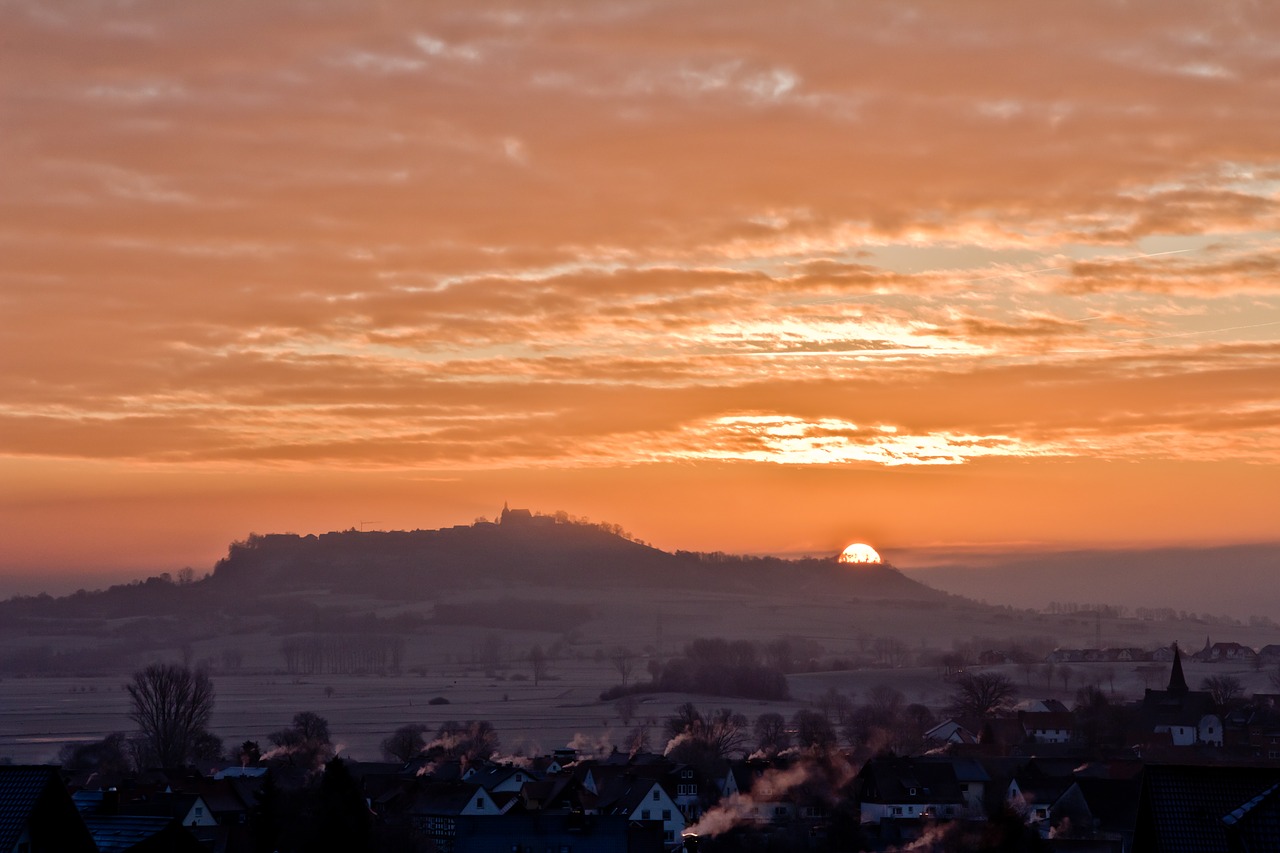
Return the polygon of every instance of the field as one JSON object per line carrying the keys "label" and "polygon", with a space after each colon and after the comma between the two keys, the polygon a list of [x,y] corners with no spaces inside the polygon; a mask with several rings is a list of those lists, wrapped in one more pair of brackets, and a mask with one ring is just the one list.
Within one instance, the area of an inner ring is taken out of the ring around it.
{"label": "field", "polygon": [[[498,729],[504,754],[534,754],[569,744],[606,751],[619,743],[638,724],[648,724],[653,749],[664,747],[660,724],[676,704],[690,700],[703,709],[729,707],[752,718],[768,710],[790,715],[832,687],[860,701],[877,684],[888,684],[903,692],[909,702],[920,702],[937,710],[946,700],[948,686],[935,667],[918,667],[797,674],[789,677],[793,701],[765,702],[663,693],[642,697],[635,720],[625,726],[612,703],[597,700],[600,690],[618,680],[608,665],[590,660],[554,661],[551,678],[537,686],[515,667],[496,679],[464,666],[447,667],[427,676],[290,678],[277,675],[216,675],[217,702],[212,727],[229,748],[249,738],[265,744],[269,732],[285,727],[295,711],[310,710],[328,718],[334,741],[343,753],[360,760],[380,760],[379,742],[398,726],[413,722],[436,726],[446,720],[487,719]],[[10,678],[0,682],[0,757],[20,763],[52,762],[62,743],[99,738],[111,732],[131,730],[123,676],[91,678]],[[1070,704],[1078,685],[1094,680],[1109,692],[1112,673],[1117,697],[1139,698],[1145,685],[1134,665],[1075,664],[1068,688],[1056,676],[1049,688],[1040,674],[1028,675],[1015,666],[991,667],[1013,678],[1024,698],[1058,698]],[[1205,676],[1231,674],[1243,680],[1247,692],[1271,690],[1266,674],[1240,667],[1191,663],[1186,666],[1187,680],[1195,688]],[[1148,679],[1151,687],[1163,687],[1168,668]],[[427,705],[434,696],[449,699],[448,705]]]}

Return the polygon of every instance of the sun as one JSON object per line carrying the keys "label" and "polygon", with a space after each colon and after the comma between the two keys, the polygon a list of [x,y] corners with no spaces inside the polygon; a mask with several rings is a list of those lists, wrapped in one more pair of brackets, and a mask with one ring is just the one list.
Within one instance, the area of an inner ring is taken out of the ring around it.
{"label": "sun", "polygon": [[860,543],[850,544],[840,555],[837,561],[841,563],[864,564],[882,564],[882,559],[876,550],[868,545]]}

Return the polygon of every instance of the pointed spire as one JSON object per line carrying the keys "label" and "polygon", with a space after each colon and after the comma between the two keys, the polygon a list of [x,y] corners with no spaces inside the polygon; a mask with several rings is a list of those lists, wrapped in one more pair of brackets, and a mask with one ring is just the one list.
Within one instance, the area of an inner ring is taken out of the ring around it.
{"label": "pointed spire", "polygon": [[1180,651],[1176,641],[1173,645],[1174,655],[1170,677],[1167,689],[1168,693],[1185,693],[1189,692],[1189,688],[1186,682],[1181,661]]}

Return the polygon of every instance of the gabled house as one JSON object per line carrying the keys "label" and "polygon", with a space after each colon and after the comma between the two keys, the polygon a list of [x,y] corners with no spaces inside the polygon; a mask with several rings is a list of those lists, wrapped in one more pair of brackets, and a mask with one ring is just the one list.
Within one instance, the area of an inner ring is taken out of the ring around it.
{"label": "gabled house", "polygon": [[631,821],[649,822],[656,821],[662,824],[664,842],[677,844],[686,825],[684,817],[674,800],[658,781],[629,774],[625,774],[613,780],[600,791],[596,798],[595,812],[604,815],[624,815]]}
{"label": "gabled house", "polygon": [[1258,654],[1251,648],[1235,642],[1220,642],[1209,645],[1194,657],[1197,661],[1209,663],[1251,663]]}
{"label": "gabled house", "polygon": [[1036,743],[1067,743],[1071,741],[1074,730],[1074,715],[1066,711],[1057,712],[1049,711],[1038,712],[1020,711],[1017,716],[1027,739]]}
{"label": "gabled house", "polygon": [[941,743],[974,744],[978,742],[978,734],[963,723],[952,718],[948,718],[924,733],[924,738],[929,741]]}
{"label": "gabled house", "polygon": [[459,781],[442,783],[431,780],[417,780],[416,784],[398,795],[390,793],[377,803],[375,808],[401,817],[418,837],[428,839],[442,853],[452,850],[460,819],[474,817],[497,817],[510,811],[518,799],[513,793],[491,794],[480,786]]}
{"label": "gabled house", "polygon": [[870,759],[859,773],[857,779],[858,799],[860,803],[860,823],[865,824],[879,824],[888,821],[973,818],[971,793],[963,790],[953,762],[947,759],[888,757]]}
{"label": "gabled house", "polygon": [[477,785],[492,793],[518,793],[526,783],[537,780],[535,776],[529,769],[508,765],[472,764],[462,776],[464,781]]}

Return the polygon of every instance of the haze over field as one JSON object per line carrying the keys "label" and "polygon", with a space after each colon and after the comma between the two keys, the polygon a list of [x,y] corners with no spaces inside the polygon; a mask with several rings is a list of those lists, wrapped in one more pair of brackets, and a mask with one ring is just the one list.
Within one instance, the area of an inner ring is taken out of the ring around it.
{"label": "haze over field", "polygon": [[1280,197],[1280,7],[1264,3],[764,3],[760,2],[177,4],[154,1],[64,5],[21,0],[0,7],[0,364],[0,572],[11,590],[88,585],[191,565],[203,571],[248,532],[434,528],[493,514],[501,502],[613,519],[665,550],[837,553],[847,545],[1031,550],[1272,542],[1280,535]]}

